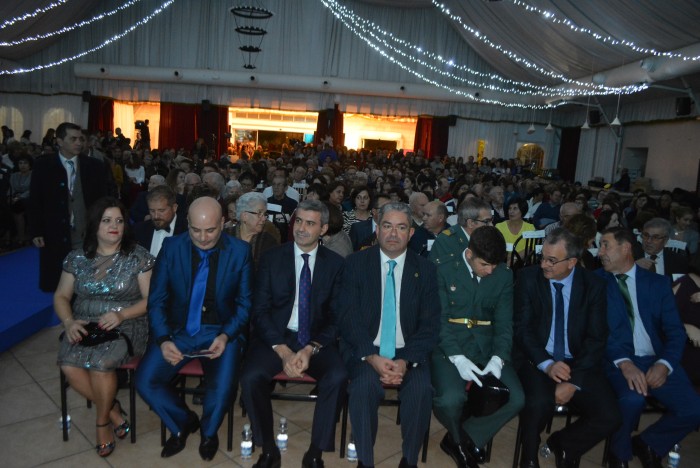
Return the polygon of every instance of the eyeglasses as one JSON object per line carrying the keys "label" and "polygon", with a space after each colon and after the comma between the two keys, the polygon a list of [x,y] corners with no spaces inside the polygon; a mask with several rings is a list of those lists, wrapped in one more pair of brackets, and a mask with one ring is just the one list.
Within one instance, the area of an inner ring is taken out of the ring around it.
{"label": "eyeglasses", "polygon": [[263,217],[267,214],[266,213],[265,211],[251,211],[245,210],[245,212],[258,217]]}
{"label": "eyeglasses", "polygon": [[666,239],[667,237],[668,236],[658,235],[651,235],[647,233],[642,233],[642,238],[645,240],[661,241]]}
{"label": "eyeglasses", "polygon": [[556,258],[546,257],[548,258],[542,258],[540,259],[540,263],[550,267],[560,263],[568,260],[572,258],[571,257],[567,257],[558,261]]}
{"label": "eyeglasses", "polygon": [[470,218],[472,221],[481,223],[485,225],[489,225],[493,223],[493,218],[482,219],[474,218]]}

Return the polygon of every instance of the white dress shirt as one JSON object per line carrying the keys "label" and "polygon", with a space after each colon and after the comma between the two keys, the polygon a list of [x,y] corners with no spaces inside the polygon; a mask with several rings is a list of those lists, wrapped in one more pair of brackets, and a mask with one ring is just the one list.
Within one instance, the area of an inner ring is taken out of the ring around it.
{"label": "white dress shirt", "polygon": [[[298,331],[298,309],[299,295],[300,277],[304,262],[302,255],[304,252],[294,243],[295,275],[295,298],[291,316],[287,326],[287,328],[293,331]],[[318,246],[308,253],[309,255],[308,262],[311,274],[311,280],[313,285],[313,278],[316,256],[318,252]]]}
{"label": "white dress shirt", "polygon": [[151,255],[157,257],[165,238],[173,236],[175,226],[177,218],[177,214],[176,214],[170,224],[170,231],[168,232],[164,230],[154,230],[152,237],[150,251]]}

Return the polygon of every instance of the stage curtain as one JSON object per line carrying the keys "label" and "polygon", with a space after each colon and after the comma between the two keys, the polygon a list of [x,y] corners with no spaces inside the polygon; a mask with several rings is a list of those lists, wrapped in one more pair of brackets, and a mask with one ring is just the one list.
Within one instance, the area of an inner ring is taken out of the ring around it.
{"label": "stage curtain", "polygon": [[337,103],[333,109],[325,109],[318,112],[317,127],[315,134],[315,140],[316,144],[322,144],[327,136],[331,136],[333,139],[333,147],[342,146],[344,143],[343,120],[343,113],[339,109]]}
{"label": "stage curtain", "polygon": [[228,132],[228,107],[211,105],[207,106],[195,106],[199,109],[197,113],[198,119],[197,126],[198,132],[197,137],[203,137],[209,149],[215,149],[215,157],[218,161],[222,154],[226,153],[228,139],[223,135]]}
{"label": "stage curtain", "polygon": [[87,128],[90,133],[94,133],[99,130],[104,131],[113,131],[114,111],[114,99],[96,96],[91,96],[89,102],[88,124]]}
{"label": "stage curtain", "polygon": [[191,149],[198,137],[197,116],[199,106],[185,104],[167,103],[161,103],[160,110],[160,119],[158,148],[164,150],[173,148],[177,150],[180,148]]}

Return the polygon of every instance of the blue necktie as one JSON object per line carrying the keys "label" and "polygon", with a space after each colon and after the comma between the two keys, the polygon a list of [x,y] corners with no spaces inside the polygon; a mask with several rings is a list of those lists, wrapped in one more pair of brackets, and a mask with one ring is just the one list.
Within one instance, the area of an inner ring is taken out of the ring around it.
{"label": "blue necktie", "polygon": [[305,253],[301,255],[303,259],[304,263],[301,271],[299,285],[298,310],[298,343],[302,346],[306,346],[310,340],[310,306],[311,284],[311,274],[308,260],[310,255]]}
{"label": "blue necktie", "polygon": [[217,249],[203,250],[197,249],[201,259],[194,279],[190,301],[186,330],[191,337],[199,332],[201,327],[201,319],[209,269],[209,257]]}
{"label": "blue necktie", "polygon": [[393,270],[396,265],[396,261],[390,259],[388,262],[389,268],[386,279],[384,291],[382,319],[380,342],[380,356],[390,359],[394,359],[396,346],[396,308],[395,285]]}
{"label": "blue necktie", "polygon": [[556,361],[563,361],[565,356],[565,350],[564,301],[562,291],[564,284],[555,282],[553,284],[556,290],[555,303],[555,329],[554,338],[553,359]]}

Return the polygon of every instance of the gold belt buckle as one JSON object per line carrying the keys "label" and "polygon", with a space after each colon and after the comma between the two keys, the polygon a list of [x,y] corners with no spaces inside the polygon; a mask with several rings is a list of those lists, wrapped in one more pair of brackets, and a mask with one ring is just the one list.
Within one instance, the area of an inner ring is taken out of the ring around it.
{"label": "gold belt buckle", "polygon": [[466,319],[466,324],[467,328],[472,328],[478,324],[478,321],[473,319]]}

